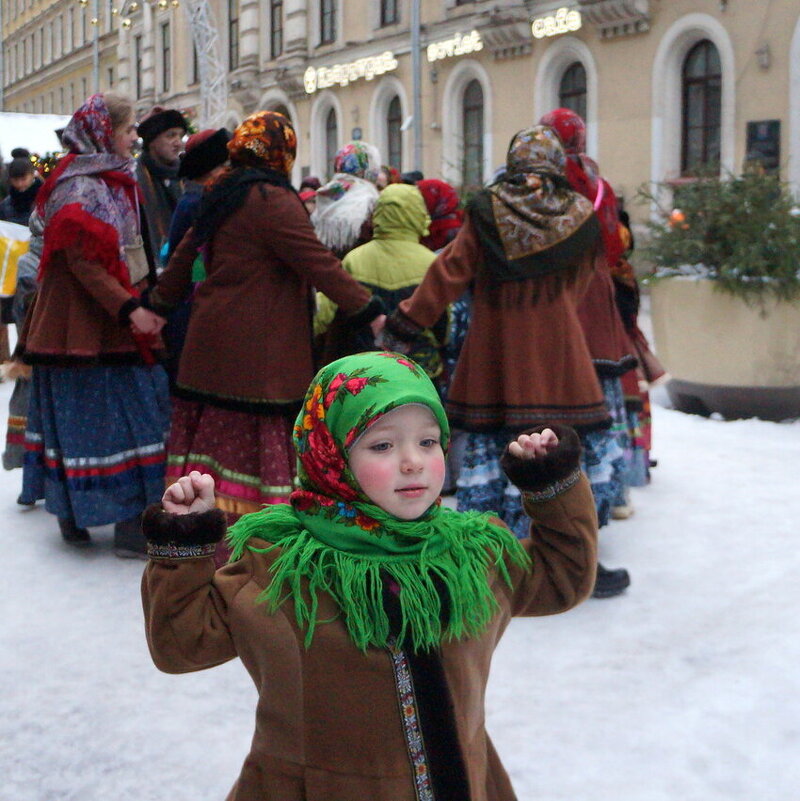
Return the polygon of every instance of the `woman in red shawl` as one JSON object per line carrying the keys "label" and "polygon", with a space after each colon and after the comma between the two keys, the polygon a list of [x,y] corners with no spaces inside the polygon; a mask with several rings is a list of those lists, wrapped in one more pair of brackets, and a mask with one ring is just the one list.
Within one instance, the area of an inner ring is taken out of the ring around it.
{"label": "woman in red shawl", "polygon": [[163,320],[141,306],[138,293],[155,277],[130,150],[137,138],[131,101],[110,93],[93,95],[74,113],[62,136],[68,150],[37,196],[37,213],[44,219],[43,250],[39,265],[38,292],[19,342],[26,362],[34,366],[27,428],[22,500],[31,502],[44,497],[47,510],[57,516],[63,539],[73,545],[90,545],[89,528],[115,523],[114,540],[118,556],[134,556],[145,553],[140,518],[143,509],[159,497],[163,483],[165,456],[164,435],[169,423],[169,402],[165,371],[154,359]]}

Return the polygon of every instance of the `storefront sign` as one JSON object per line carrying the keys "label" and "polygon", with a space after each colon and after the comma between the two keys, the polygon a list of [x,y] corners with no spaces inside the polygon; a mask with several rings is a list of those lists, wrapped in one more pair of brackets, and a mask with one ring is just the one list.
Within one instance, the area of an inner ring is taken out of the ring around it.
{"label": "storefront sign", "polygon": [[579,30],[582,26],[582,21],[580,12],[576,10],[564,7],[559,9],[552,15],[537,18],[532,21],[532,33],[535,38],[540,39],[560,35]]}
{"label": "storefront sign", "polygon": [[480,34],[477,30],[473,30],[469,34],[462,36],[459,32],[451,38],[430,44],[427,48],[427,58],[428,62],[433,62],[450,57],[459,56],[479,51],[483,49],[483,42]]}
{"label": "storefront sign", "polygon": [[304,82],[306,93],[311,94],[317,91],[337,85],[344,87],[350,83],[359,79],[371,80],[375,77],[396,69],[399,63],[391,51],[386,51],[379,55],[362,58],[350,63],[338,64],[328,67],[308,67],[304,74]]}

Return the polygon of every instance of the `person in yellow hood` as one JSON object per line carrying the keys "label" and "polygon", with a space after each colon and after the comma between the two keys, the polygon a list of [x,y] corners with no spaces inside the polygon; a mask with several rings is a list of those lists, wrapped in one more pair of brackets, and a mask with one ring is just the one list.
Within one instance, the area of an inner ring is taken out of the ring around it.
{"label": "person in yellow hood", "polygon": [[[411,296],[435,258],[434,252],[420,243],[420,239],[429,233],[430,218],[421,192],[415,186],[404,184],[391,184],[380,193],[373,215],[373,239],[349,252],[341,264],[359,282],[381,298],[388,314],[392,313],[401,301]],[[345,327],[338,325],[337,307],[326,295],[318,293],[314,330],[316,335],[323,336],[322,364],[358,351],[373,349],[373,343],[355,339]],[[442,370],[438,350],[445,336],[447,319],[444,314],[441,320],[421,338],[414,357],[432,378]]]}

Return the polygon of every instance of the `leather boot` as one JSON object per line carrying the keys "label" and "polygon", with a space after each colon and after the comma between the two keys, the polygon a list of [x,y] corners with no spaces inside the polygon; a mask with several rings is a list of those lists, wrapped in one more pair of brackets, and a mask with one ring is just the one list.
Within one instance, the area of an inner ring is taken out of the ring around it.
{"label": "leather boot", "polygon": [[87,529],[78,527],[73,519],[58,518],[59,526],[63,541],[73,546],[82,547],[87,546],[91,544],[91,538]]}
{"label": "leather boot", "polygon": [[116,556],[120,558],[130,558],[147,559],[146,542],[142,530],[142,517],[141,513],[134,518],[116,523],[114,527],[114,551]]}
{"label": "leather boot", "polygon": [[630,577],[628,571],[624,569],[619,569],[609,570],[598,562],[596,582],[592,595],[595,598],[609,598],[621,594],[630,584]]}

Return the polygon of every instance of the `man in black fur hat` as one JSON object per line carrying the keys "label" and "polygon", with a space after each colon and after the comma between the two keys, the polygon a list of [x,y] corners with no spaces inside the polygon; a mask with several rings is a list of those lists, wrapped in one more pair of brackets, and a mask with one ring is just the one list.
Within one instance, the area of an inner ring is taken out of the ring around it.
{"label": "man in black fur hat", "polygon": [[170,222],[182,190],[178,175],[180,153],[183,149],[183,137],[189,128],[184,117],[178,110],[156,106],[138,123],[138,132],[143,144],[143,150],[137,165],[136,176],[144,196],[144,205],[150,245],[158,265],[160,248],[167,240]]}

